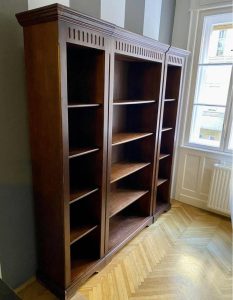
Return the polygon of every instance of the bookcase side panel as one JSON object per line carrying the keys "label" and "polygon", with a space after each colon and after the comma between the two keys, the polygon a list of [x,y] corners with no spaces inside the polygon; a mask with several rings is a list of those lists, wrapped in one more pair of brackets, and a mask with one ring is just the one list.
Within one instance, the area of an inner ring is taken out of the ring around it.
{"label": "bookcase side panel", "polygon": [[43,280],[49,281],[63,289],[69,280],[65,271],[65,256],[64,227],[64,191],[63,176],[64,172],[63,157],[62,118],[61,108],[60,79],[58,31],[58,26],[57,21],[24,27],[25,51],[28,103],[29,113],[31,151],[33,182],[37,229],[38,272],[39,277]]}

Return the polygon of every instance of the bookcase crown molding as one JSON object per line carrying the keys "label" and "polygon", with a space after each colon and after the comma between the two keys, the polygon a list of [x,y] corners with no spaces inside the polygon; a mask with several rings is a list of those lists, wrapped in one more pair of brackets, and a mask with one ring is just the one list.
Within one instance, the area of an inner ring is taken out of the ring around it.
{"label": "bookcase crown molding", "polygon": [[108,36],[130,43],[137,44],[138,46],[156,49],[161,52],[165,53],[169,49],[169,45],[166,45],[150,38],[140,35],[136,33],[130,32],[118,26],[103,20],[96,18],[90,16],[79,12],[75,10],[60,4],[53,4],[47,6],[16,14],[17,20],[23,27],[41,23],[44,23],[54,21],[63,21],[67,23],[74,24],[87,30],[93,30],[101,33]]}

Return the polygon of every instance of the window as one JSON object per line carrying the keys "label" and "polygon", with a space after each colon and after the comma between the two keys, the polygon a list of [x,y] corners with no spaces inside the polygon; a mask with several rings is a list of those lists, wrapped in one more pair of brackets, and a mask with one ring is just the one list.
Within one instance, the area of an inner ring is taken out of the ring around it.
{"label": "window", "polygon": [[227,151],[233,150],[233,142],[232,123],[231,119],[232,113],[232,73],[233,51],[233,26],[231,13],[208,16],[204,17],[202,39],[199,56],[199,60],[197,68],[197,76],[194,97],[189,138],[189,144],[204,148],[211,148],[216,150]]}

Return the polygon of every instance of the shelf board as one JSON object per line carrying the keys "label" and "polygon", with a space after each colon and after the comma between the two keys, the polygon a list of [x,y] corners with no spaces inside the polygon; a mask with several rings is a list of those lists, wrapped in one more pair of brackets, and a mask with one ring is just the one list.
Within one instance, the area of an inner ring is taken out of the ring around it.
{"label": "shelf board", "polygon": [[147,193],[148,193],[148,190],[136,190],[122,189],[118,189],[110,194],[110,201],[109,218],[113,216],[131,204]]}
{"label": "shelf board", "polygon": [[120,101],[115,101],[114,100],[113,105],[130,105],[145,104],[154,103],[157,101],[153,100],[118,100]]}
{"label": "shelf board", "polygon": [[159,178],[157,182],[157,187],[168,181],[168,179]]}
{"label": "shelf board", "polygon": [[133,173],[149,165],[151,163],[135,163],[123,162],[119,162],[121,163],[116,163],[112,165],[111,179],[111,183],[112,183]]}
{"label": "shelf board", "polygon": [[165,127],[164,129],[163,127],[161,131],[163,132],[168,131],[174,129],[171,127]]}
{"label": "shelf board", "polygon": [[95,152],[99,150],[99,148],[84,147],[82,148],[74,148],[69,151],[69,158],[72,158],[88,154],[94,152]]}
{"label": "shelf board", "polygon": [[165,102],[169,102],[176,101],[176,99],[171,99],[173,98],[169,99],[164,99],[163,101]]}
{"label": "shelf board", "polygon": [[70,204],[79,200],[97,191],[98,189],[99,188],[95,188],[93,189],[87,189],[72,191],[70,195]]}
{"label": "shelf board", "polygon": [[151,135],[154,133],[114,133],[112,137],[112,144],[113,146],[132,141],[146,137]]}
{"label": "shelf board", "polygon": [[71,280],[74,281],[77,277],[81,277],[82,275],[86,273],[87,270],[90,269],[95,266],[98,262],[98,260],[93,258],[82,258],[84,259],[79,258],[81,259],[72,260],[71,263]]}
{"label": "shelf board", "polygon": [[97,228],[97,225],[87,224],[86,225],[82,225],[78,226],[75,228],[71,228],[70,235],[70,244],[72,244],[77,241],[84,236],[92,231]]}
{"label": "shelf board", "polygon": [[166,154],[160,153],[159,158],[159,160],[161,160],[165,158],[170,156],[170,154]]}
{"label": "shelf board", "polygon": [[120,244],[121,243],[126,239],[130,237],[136,230],[145,224],[149,217],[135,216],[117,215],[112,218],[110,222],[109,235],[109,240],[108,247],[109,251]]}
{"label": "shelf board", "polygon": [[98,107],[102,104],[96,103],[88,103],[90,104],[86,103],[87,104],[81,103],[74,103],[72,104],[68,104],[68,108],[78,108],[93,107]]}

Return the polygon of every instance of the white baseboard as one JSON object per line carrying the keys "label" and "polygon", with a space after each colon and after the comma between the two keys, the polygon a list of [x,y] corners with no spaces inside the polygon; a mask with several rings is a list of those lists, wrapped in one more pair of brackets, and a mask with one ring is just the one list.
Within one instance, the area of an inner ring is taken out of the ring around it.
{"label": "white baseboard", "polygon": [[228,217],[230,217],[230,215],[222,212],[211,209],[208,207],[207,206],[207,202],[201,199],[196,198],[192,197],[182,194],[181,194],[177,200],[183,203],[185,203],[195,207],[203,209],[207,211],[211,212]]}
{"label": "white baseboard", "polygon": [[191,205],[195,207],[203,209],[207,209],[206,202],[204,200],[193,197],[188,196],[183,194],[180,194],[179,197],[178,201]]}

